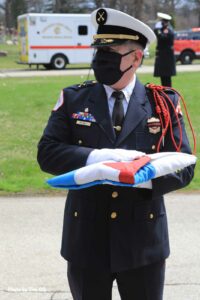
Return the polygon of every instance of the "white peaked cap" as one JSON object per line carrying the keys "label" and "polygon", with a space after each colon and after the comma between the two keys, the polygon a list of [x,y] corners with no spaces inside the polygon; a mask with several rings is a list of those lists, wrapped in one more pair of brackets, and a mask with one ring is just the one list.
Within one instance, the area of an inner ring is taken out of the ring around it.
{"label": "white peaked cap", "polygon": [[145,48],[146,44],[154,42],[157,39],[153,31],[149,26],[137,19],[127,14],[117,10],[109,8],[100,8],[91,13],[91,19],[93,24],[97,30],[97,34],[93,36],[94,42],[91,46],[102,46],[114,44],[118,43],[122,43],[126,40],[131,40],[136,42],[140,44]]}
{"label": "white peaked cap", "polygon": [[157,17],[158,17],[164,20],[170,20],[173,18],[169,15],[164,13],[158,12],[157,13]]}

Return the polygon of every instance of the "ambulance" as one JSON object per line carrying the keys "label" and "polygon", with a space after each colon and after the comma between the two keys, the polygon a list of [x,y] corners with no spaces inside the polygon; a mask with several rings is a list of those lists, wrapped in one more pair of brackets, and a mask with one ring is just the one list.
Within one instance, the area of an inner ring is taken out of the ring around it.
{"label": "ambulance", "polygon": [[90,46],[92,38],[95,33],[95,29],[91,22],[89,14],[52,14],[30,13],[18,16],[18,22],[19,52],[19,63],[31,65],[42,65],[47,69],[64,69],[68,63],[69,64],[89,63],[91,62],[94,51]]}

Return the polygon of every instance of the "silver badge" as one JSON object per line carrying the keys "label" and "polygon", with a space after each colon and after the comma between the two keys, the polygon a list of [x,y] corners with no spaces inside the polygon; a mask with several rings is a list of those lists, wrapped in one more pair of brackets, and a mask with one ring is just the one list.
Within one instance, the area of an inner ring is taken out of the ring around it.
{"label": "silver badge", "polygon": [[154,117],[151,118],[147,120],[147,125],[150,133],[155,134],[159,133],[161,130],[161,123],[159,119]]}

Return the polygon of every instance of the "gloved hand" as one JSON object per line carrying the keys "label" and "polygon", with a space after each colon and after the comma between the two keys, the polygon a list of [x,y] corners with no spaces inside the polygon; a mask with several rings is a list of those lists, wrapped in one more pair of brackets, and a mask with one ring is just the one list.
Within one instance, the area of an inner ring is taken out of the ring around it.
{"label": "gloved hand", "polygon": [[136,151],[136,150],[116,149],[110,149],[105,148],[101,149],[96,149],[91,152],[88,157],[86,164],[87,165],[104,161],[131,161],[140,157],[144,156],[145,154],[144,152]]}
{"label": "gloved hand", "polygon": [[144,182],[136,186],[135,188],[139,188],[152,189],[152,180],[150,180],[145,182]]}

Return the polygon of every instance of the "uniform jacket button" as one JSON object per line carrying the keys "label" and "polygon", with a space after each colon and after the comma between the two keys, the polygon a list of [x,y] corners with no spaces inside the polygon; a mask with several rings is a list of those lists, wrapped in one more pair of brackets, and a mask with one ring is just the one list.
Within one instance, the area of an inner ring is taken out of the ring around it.
{"label": "uniform jacket button", "polygon": [[78,212],[76,210],[74,213],[74,217],[78,217]]}
{"label": "uniform jacket button", "polygon": [[111,215],[111,219],[116,219],[117,217],[117,213],[116,212],[112,212]]}
{"label": "uniform jacket button", "polygon": [[82,140],[78,140],[78,144],[81,145],[83,143]]}
{"label": "uniform jacket button", "polygon": [[149,216],[150,219],[153,219],[154,218],[154,214],[152,213],[150,213]]}
{"label": "uniform jacket button", "polygon": [[114,129],[115,127],[116,131],[120,132],[121,130],[121,126],[115,126]]}
{"label": "uniform jacket button", "polygon": [[156,148],[156,146],[154,145],[152,145],[152,150],[155,150]]}
{"label": "uniform jacket button", "polygon": [[119,192],[115,191],[113,192],[112,193],[112,198],[117,198],[118,197],[118,193]]}

